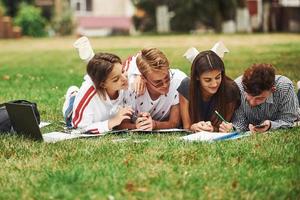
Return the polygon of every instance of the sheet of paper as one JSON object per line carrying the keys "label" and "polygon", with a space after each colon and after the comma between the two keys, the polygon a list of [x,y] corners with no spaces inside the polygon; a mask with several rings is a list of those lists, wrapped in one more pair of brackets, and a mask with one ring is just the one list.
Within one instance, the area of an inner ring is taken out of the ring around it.
{"label": "sheet of paper", "polygon": [[232,140],[241,138],[250,136],[251,134],[250,130],[249,132],[248,130],[247,132],[233,136],[227,139],[228,140]]}
{"label": "sheet of paper", "polygon": [[154,130],[151,132],[191,132],[189,130],[183,129],[179,129],[176,128],[172,129],[162,129]]}
{"label": "sheet of paper", "polygon": [[146,130],[142,130],[138,129],[129,130],[129,132],[148,133],[164,133],[179,132],[183,132],[190,133],[190,131],[185,129],[178,129],[174,128],[176,129],[159,129],[150,131]]}
{"label": "sheet of paper", "polygon": [[123,129],[119,130],[111,130],[105,133],[111,134],[115,134],[124,133],[128,133],[129,132],[128,129]]}
{"label": "sheet of paper", "polygon": [[60,132],[52,132],[43,134],[43,138],[45,142],[49,142],[52,143],[60,141],[72,139],[79,138],[96,137],[105,135],[105,133],[95,134],[85,134],[78,132],[73,132],[73,131],[68,133]]}
{"label": "sheet of paper", "polygon": [[87,134],[83,133],[85,134],[71,134],[74,135],[80,135],[78,136],[82,138],[87,137],[96,137],[105,135],[105,133],[91,134]]}
{"label": "sheet of paper", "polygon": [[48,122],[41,121],[39,125],[39,129],[40,128],[47,126],[51,124],[52,123]]}
{"label": "sheet of paper", "polygon": [[81,137],[81,134],[74,134],[59,132],[49,132],[51,133],[47,133],[43,134],[43,138],[45,142],[50,143],[54,143],[60,141],[72,139]]}

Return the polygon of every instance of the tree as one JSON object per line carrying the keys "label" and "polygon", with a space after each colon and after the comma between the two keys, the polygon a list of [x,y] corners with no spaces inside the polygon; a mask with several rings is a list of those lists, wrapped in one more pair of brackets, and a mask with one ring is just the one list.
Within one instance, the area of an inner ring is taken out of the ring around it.
{"label": "tree", "polygon": [[42,17],[40,9],[30,5],[24,3],[20,5],[20,10],[17,15],[15,19],[15,23],[22,28],[22,33],[29,36],[38,37],[45,36],[46,34],[45,29],[45,25],[46,23],[44,18]]}
{"label": "tree", "polygon": [[144,16],[135,16],[133,19],[135,25],[137,29],[143,32],[145,32],[154,31],[156,26],[155,14],[155,10],[156,4],[154,0],[153,1],[141,0],[133,0],[133,2],[137,9],[145,11],[146,12],[142,15]]}
{"label": "tree", "polygon": [[8,15],[12,17],[16,16],[19,9],[19,5],[20,7],[21,3],[25,3],[33,5],[34,4],[34,0],[1,0],[2,4],[5,6],[6,10],[6,15]]}
{"label": "tree", "polygon": [[147,14],[147,24],[149,25],[147,30],[154,31],[156,26],[155,21],[155,10],[156,6],[161,5],[167,5],[170,11],[173,11],[175,15],[171,20],[171,30],[181,32],[186,32],[197,28],[197,24],[203,24],[210,27],[214,27],[217,32],[221,32],[222,22],[224,21],[231,20],[235,20],[235,15],[237,4],[237,0],[186,0],[182,1],[176,0],[132,0],[135,5],[139,8],[145,10]]}

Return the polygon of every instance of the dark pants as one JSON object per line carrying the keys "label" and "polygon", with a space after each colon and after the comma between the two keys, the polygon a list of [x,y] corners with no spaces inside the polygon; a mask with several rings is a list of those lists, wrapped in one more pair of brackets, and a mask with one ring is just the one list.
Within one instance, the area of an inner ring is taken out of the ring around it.
{"label": "dark pants", "polygon": [[299,104],[300,106],[300,88],[297,93]]}

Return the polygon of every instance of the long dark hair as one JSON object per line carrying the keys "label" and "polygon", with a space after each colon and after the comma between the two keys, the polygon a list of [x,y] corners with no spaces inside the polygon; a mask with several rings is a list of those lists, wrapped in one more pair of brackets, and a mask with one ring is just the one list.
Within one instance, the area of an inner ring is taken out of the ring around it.
{"label": "long dark hair", "polygon": [[[200,106],[203,102],[201,82],[199,80],[200,75],[208,71],[216,70],[220,70],[222,79],[218,91],[213,95],[211,100],[214,104],[214,109],[216,110],[228,120],[229,115],[231,119],[232,110],[228,108],[227,102],[228,103],[227,99],[228,94],[226,94],[228,90],[231,91],[233,81],[225,75],[225,71],[224,64],[220,57],[217,54],[210,50],[204,51],[198,54],[194,60],[191,67],[191,79],[189,89],[189,108],[191,120],[192,123],[196,123],[203,120],[203,114],[199,114],[202,112]],[[213,109],[210,121],[216,130],[221,122],[214,113]]]}

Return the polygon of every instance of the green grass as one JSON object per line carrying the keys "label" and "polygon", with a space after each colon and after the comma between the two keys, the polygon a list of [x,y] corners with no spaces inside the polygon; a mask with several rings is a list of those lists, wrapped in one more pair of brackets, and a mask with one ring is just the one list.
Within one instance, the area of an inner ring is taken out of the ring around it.
{"label": "green grass", "polygon": [[[300,199],[300,128],[276,131],[270,134],[256,135],[238,140],[212,143],[185,143],[177,139],[181,134],[164,135],[109,135],[101,138],[79,139],[51,144],[33,142],[20,137],[5,135],[0,136],[0,199],[107,199],[111,198],[120,199],[272,199]],[[71,84],[80,85],[85,71],[85,65],[79,59],[77,53],[71,45],[75,38],[57,38],[55,39],[28,39],[0,41],[0,85],[1,91],[0,102],[16,99],[25,99],[37,102],[43,120],[54,123],[43,130],[45,132],[62,129],[61,108],[65,91]],[[194,46],[202,50],[208,49],[218,40],[223,40],[231,52],[225,57],[226,72],[230,77],[235,78],[242,74],[243,70],[253,63],[263,62],[275,64],[278,73],[288,76],[295,84],[300,78],[300,35],[284,34],[274,35],[209,35],[191,36],[185,35],[171,36],[117,37],[92,39],[92,44],[97,51],[106,51],[116,53],[124,59],[146,46],[157,46],[165,52],[173,66],[179,67],[189,74],[189,63],[181,56],[189,46]],[[114,138],[130,138],[124,142],[114,142]]]}

